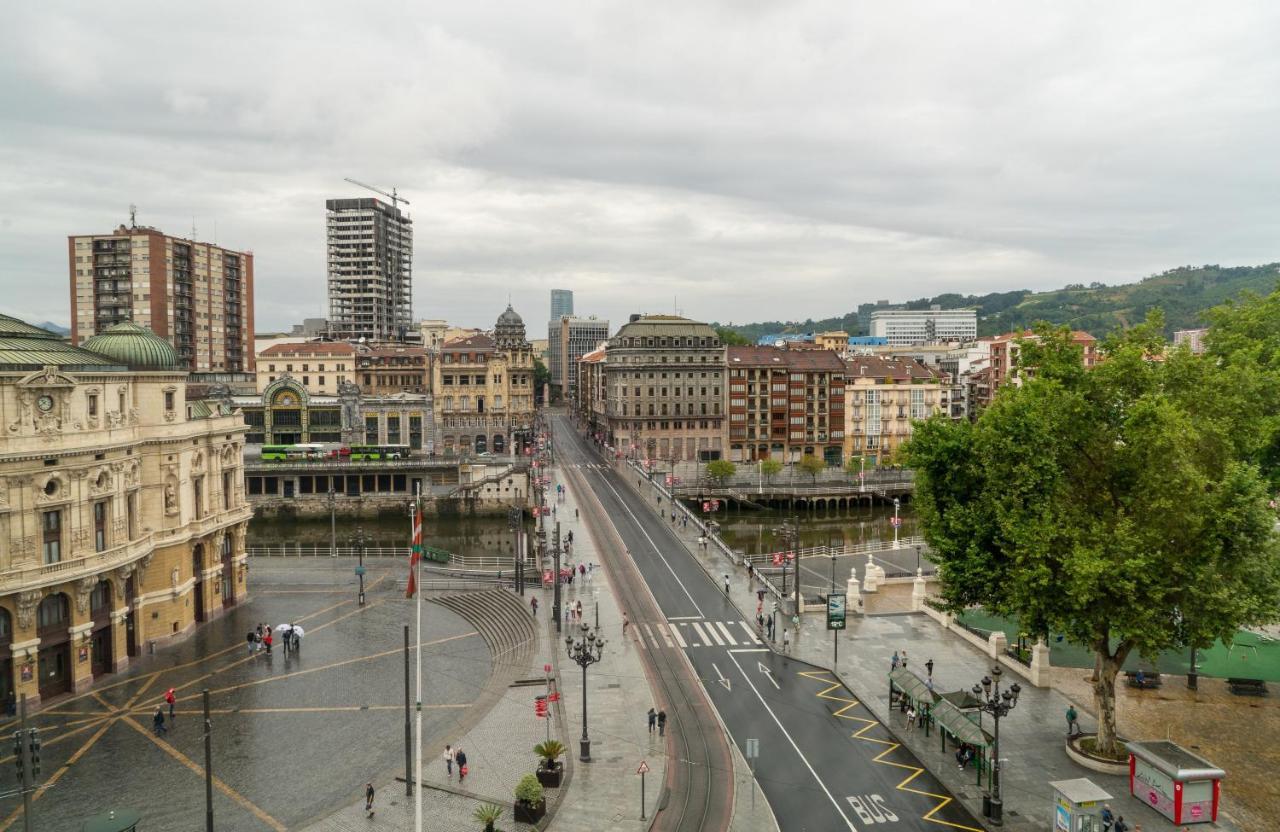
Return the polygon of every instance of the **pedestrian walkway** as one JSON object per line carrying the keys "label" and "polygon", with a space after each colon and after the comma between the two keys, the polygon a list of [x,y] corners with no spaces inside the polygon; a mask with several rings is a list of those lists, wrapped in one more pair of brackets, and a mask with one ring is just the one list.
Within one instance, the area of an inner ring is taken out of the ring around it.
{"label": "pedestrian walkway", "polygon": [[[940,692],[967,690],[989,673],[992,663],[980,650],[922,614],[849,616],[848,629],[836,637],[825,629],[825,617],[817,614],[802,616],[798,625],[779,613],[774,638],[764,641],[775,650],[782,650],[785,629],[789,654],[824,668],[835,667],[845,684],[976,816],[981,817],[982,793],[972,769],[959,769],[951,753],[942,754],[936,730],[926,737],[921,730],[907,725],[905,717],[889,706],[888,676],[894,650],[907,654],[910,667],[927,677],[923,662],[932,659],[935,688]],[[1006,668],[1004,684],[1023,683],[1019,704],[1001,724],[1002,792],[1005,810],[1005,829],[1020,832],[1053,828],[1053,781],[1087,777],[1113,795],[1112,808],[1132,826],[1139,822],[1145,832],[1171,832],[1178,828],[1138,800],[1128,797],[1128,777],[1104,775],[1082,768],[1067,757],[1064,748],[1068,699],[1054,689],[1034,688]],[[672,507],[664,490],[646,480],[638,484],[635,469],[626,468],[627,482],[645,498],[642,502],[663,515],[690,551],[719,585],[728,574],[730,596],[748,620],[773,611],[772,596],[758,599],[759,584],[748,580],[746,570],[715,548],[698,544],[701,532],[696,523],[684,521],[682,511],[671,521]],[[1234,830],[1239,827],[1220,815],[1219,824],[1201,828]],[[1081,727],[1087,732],[1096,729],[1091,717],[1081,709]],[[834,637],[839,639],[839,661],[833,665]],[[826,687],[815,680],[815,697]]]}

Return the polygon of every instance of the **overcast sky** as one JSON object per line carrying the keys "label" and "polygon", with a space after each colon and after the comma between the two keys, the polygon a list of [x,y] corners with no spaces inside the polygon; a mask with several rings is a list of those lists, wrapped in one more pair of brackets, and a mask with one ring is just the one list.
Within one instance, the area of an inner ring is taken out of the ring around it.
{"label": "overcast sky", "polygon": [[868,300],[1131,280],[1184,263],[1256,264],[1280,259],[1280,3],[1031,3],[544,0],[540,2],[377,2],[63,3],[45,0],[7,5],[0,46],[0,309],[33,320],[69,320],[66,234],[109,232],[137,205],[139,222],[211,240],[255,253],[257,317],[260,331],[325,314],[324,200],[360,194],[344,176],[401,190],[415,219],[415,315],[490,326],[509,296],[535,336],[546,329],[549,288],[573,288],[578,312],[621,320],[631,311],[681,311],[704,320],[800,319],[843,313]]}

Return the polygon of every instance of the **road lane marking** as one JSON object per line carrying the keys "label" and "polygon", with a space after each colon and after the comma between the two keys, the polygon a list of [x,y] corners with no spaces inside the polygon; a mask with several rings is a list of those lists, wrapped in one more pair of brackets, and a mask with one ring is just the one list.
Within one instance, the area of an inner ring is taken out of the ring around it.
{"label": "road lane marking", "polygon": [[679,577],[656,543],[645,529],[635,514],[630,508],[620,494],[602,474],[600,480],[615,496],[624,510],[631,517],[637,528],[649,543],[653,550],[663,562],[697,612],[699,617],[704,617],[700,608],[683,582]]}
{"label": "road lane marking", "polygon": [[748,685],[756,695],[761,704],[787,740],[830,801],[832,805],[840,816],[845,822],[850,832],[858,832],[858,829],[846,815],[840,802],[833,796],[797,744],[783,725],[737,660],[732,651],[728,651],[730,658],[737,667]]}
{"label": "road lane marking", "polygon": [[673,648],[674,644],[669,630],[663,628],[659,625],[654,625],[663,638],[665,642],[666,647]]}
{"label": "road lane marking", "polygon": [[738,643],[730,633],[724,622],[716,622],[716,624],[720,629],[730,644],[736,646]]}
{"label": "road lane marking", "polygon": [[780,685],[774,677],[772,671],[761,662],[757,662],[759,672],[765,674],[768,679],[775,687],[775,688],[780,690]]}
{"label": "road lane marking", "polygon": [[702,624],[698,622],[693,622],[692,625],[699,635],[702,641],[702,646],[712,646],[713,639],[720,646],[724,646],[714,634],[714,630],[708,625],[707,630],[704,630]]}
{"label": "road lane marking", "polygon": [[681,621],[698,620],[702,620],[703,616],[700,615],[696,616],[671,616],[667,617],[667,621]]}
{"label": "road lane marking", "polygon": [[739,621],[739,623],[747,634],[750,642],[758,645],[763,643],[756,633],[752,631],[746,623],[747,622]]}
{"label": "road lane marking", "polygon": [[726,652],[732,653],[764,653],[771,652],[769,648],[762,647],[758,648],[745,648],[731,649]]}
{"label": "road lane marking", "polygon": [[731,682],[724,675],[714,663],[711,664],[717,675],[719,683],[728,691],[731,691]]}
{"label": "road lane marking", "polygon": [[674,623],[670,623],[668,626],[671,634],[682,649],[687,647],[686,643],[679,631],[678,625]]}

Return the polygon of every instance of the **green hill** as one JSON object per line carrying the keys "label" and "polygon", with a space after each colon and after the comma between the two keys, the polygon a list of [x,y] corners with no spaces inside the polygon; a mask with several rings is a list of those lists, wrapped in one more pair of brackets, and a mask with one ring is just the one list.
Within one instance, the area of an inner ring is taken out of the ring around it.
{"label": "green hill", "polygon": [[[1175,330],[1203,326],[1202,313],[1249,289],[1262,295],[1273,291],[1280,282],[1280,262],[1251,267],[1185,266],[1154,275],[1136,283],[1113,286],[1076,284],[1045,293],[1020,290],[982,295],[961,295],[953,293],[910,301],[892,308],[925,309],[938,304],[944,308],[973,307],[978,308],[980,335],[998,334],[1024,328],[1039,320],[1066,325],[1101,337],[1118,328],[1142,321],[1151,308],[1163,309],[1169,336]],[[754,341],[763,334],[843,330],[853,334],[866,334],[862,323],[876,306],[868,303],[843,316],[799,322],[776,321],[727,326]]]}

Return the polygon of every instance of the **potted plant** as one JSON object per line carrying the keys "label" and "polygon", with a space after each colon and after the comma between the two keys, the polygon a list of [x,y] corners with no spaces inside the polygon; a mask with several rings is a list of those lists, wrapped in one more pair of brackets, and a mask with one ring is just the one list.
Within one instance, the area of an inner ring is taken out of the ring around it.
{"label": "potted plant", "polygon": [[561,742],[554,740],[548,740],[535,746],[533,750],[541,759],[536,774],[538,782],[545,788],[560,788],[564,765],[558,760],[565,753],[565,747]]}
{"label": "potted plant", "polygon": [[476,821],[484,824],[483,832],[495,832],[495,824],[500,818],[503,812],[502,808],[493,804],[482,804],[474,810],[473,817]]}
{"label": "potted plant", "polygon": [[530,774],[524,776],[515,788],[514,819],[518,822],[529,824],[535,824],[544,816],[546,811],[544,791],[543,787],[534,775]]}

